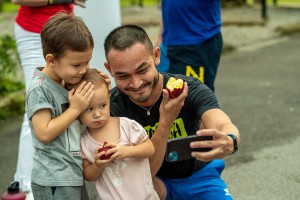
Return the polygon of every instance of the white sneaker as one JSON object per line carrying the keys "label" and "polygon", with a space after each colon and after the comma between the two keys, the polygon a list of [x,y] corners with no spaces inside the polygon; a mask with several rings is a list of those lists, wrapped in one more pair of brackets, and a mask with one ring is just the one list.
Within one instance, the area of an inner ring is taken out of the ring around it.
{"label": "white sneaker", "polygon": [[32,191],[28,191],[30,192],[26,192],[26,200],[34,200],[33,194]]}

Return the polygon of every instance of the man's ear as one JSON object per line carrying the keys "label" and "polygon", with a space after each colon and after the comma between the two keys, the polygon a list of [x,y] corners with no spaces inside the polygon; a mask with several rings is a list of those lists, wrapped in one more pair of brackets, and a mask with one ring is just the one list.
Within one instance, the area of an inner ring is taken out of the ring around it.
{"label": "man's ear", "polygon": [[153,49],[153,53],[154,61],[156,65],[157,66],[160,62],[160,48],[158,47],[154,47]]}
{"label": "man's ear", "polygon": [[47,64],[47,65],[51,66],[55,66],[55,56],[54,58],[53,54],[47,54],[45,58],[45,60]]}
{"label": "man's ear", "polygon": [[105,61],[104,64],[105,67],[112,77],[113,77],[111,71],[111,69],[107,61]]}

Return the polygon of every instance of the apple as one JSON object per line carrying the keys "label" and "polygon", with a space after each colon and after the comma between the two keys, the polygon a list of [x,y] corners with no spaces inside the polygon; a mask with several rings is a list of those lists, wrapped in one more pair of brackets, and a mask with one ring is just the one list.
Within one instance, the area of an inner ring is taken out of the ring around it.
{"label": "apple", "polygon": [[[104,142],[103,146],[100,148],[98,152],[101,153],[99,152],[105,151],[105,152],[109,150],[110,149],[112,148],[110,147],[104,147],[107,143],[108,142]],[[110,158],[112,154],[108,154],[108,155],[105,154],[100,157],[101,160],[105,160],[110,159]]]}
{"label": "apple", "polygon": [[177,98],[182,92],[184,88],[184,84],[183,80],[179,78],[171,77],[168,81],[166,85],[166,89],[169,93],[169,97],[172,98]]}

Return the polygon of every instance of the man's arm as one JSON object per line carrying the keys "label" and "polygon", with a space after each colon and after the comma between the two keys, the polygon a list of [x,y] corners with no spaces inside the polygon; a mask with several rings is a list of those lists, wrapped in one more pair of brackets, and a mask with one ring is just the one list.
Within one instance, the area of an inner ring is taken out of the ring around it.
{"label": "man's arm", "polygon": [[205,112],[202,117],[201,122],[202,129],[197,132],[197,135],[213,136],[213,140],[208,141],[204,141],[192,142],[191,145],[192,148],[212,148],[212,150],[208,152],[193,152],[192,154],[196,159],[207,162],[217,158],[223,158],[227,156],[232,154],[234,150],[233,146],[233,140],[226,134],[234,134],[237,138],[237,142],[239,146],[240,142],[240,136],[239,131],[235,125],[233,124],[231,120],[226,113],[219,109],[212,109]]}
{"label": "man's arm", "polygon": [[158,126],[154,134],[152,135],[151,140],[155,148],[155,152],[153,156],[149,159],[151,171],[152,176],[155,176],[162,164],[165,156],[166,147],[169,136],[174,120],[175,120],[184,104],[184,101],[187,96],[188,90],[188,86],[186,82],[183,84],[185,84],[184,89],[181,95],[174,99],[169,99],[169,93],[164,88],[163,93],[163,99],[160,106],[160,117]]}

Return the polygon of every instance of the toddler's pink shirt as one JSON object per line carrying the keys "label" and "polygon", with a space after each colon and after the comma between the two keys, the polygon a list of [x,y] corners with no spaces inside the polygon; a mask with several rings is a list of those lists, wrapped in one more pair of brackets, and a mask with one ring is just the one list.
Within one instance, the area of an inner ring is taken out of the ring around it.
{"label": "toddler's pink shirt", "polygon": [[[96,188],[98,192],[98,199],[109,200],[131,200],[135,199],[144,200],[158,200],[159,198],[154,189],[152,181],[149,163],[148,159],[127,158],[122,160],[115,160],[107,166],[99,177],[95,182]],[[147,133],[141,125],[135,121],[120,116],[120,139],[115,143],[132,146],[141,143],[148,138]],[[94,152],[96,147],[104,145],[94,140],[86,130],[81,137],[81,143],[82,157],[87,159],[90,163],[94,163]]]}

